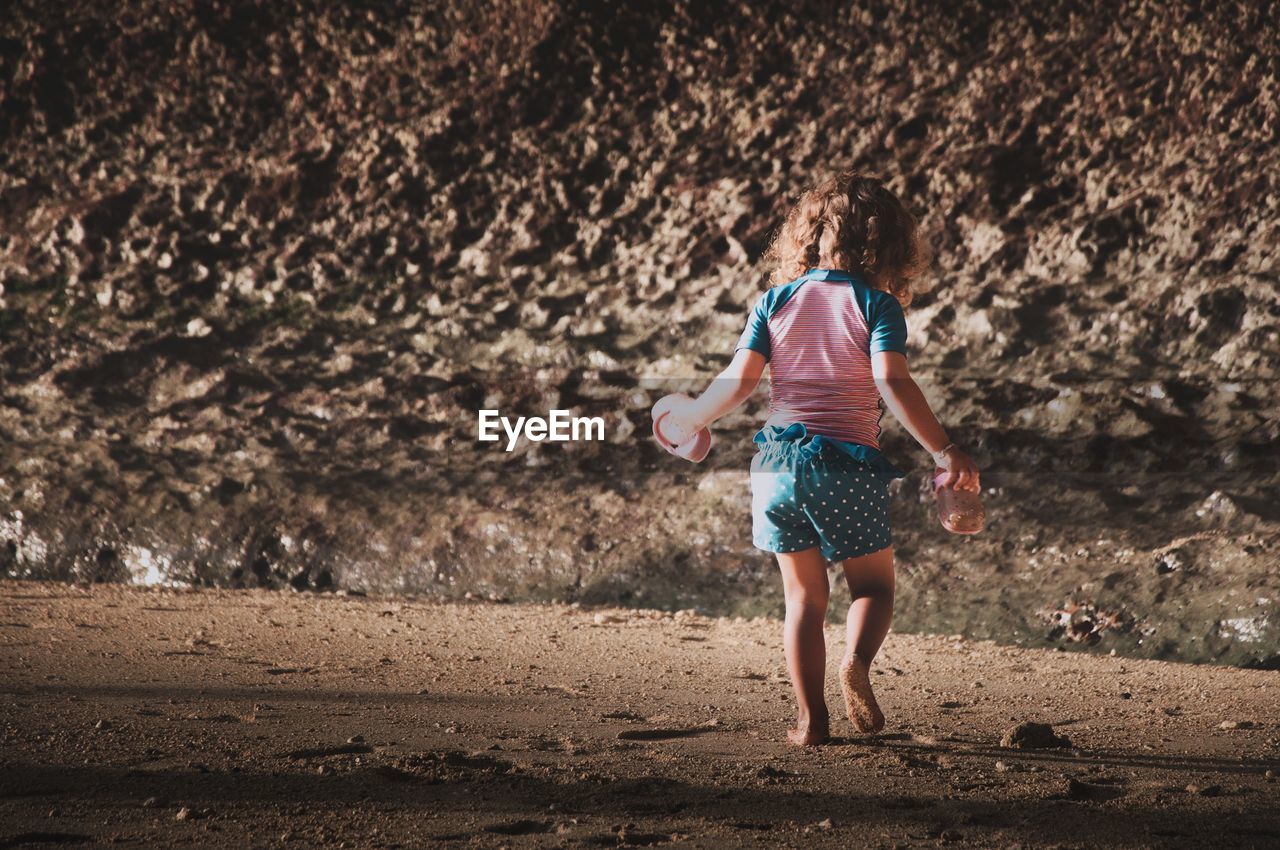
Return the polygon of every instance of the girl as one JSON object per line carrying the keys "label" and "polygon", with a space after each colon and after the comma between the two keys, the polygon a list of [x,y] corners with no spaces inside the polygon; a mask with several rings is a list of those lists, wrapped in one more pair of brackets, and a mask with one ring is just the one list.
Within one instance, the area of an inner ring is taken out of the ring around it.
{"label": "girl", "polygon": [[692,432],[711,424],[751,396],[767,363],[771,368],[769,419],[754,439],[760,448],[751,465],[754,545],[776,554],[783,577],[786,606],[784,634],[785,655],[798,704],[798,721],[787,739],[797,745],[817,745],[829,739],[829,716],[824,696],[826,650],[823,630],[829,595],[827,562],[841,562],[852,598],[847,621],[847,647],[839,671],[849,719],[864,733],[879,732],[885,722],[870,685],[869,668],[890,626],[895,591],[887,483],[904,475],[879,452],[881,399],[948,475],[944,485],[978,491],[980,473],[972,460],[952,443],[907,369],[904,309],[912,299],[912,284],[926,264],[915,221],[896,196],[875,179],[846,172],[805,193],[790,212],[766,255],[775,285],[757,298],[730,364],[696,400],[686,398],[671,410],[672,425]]}

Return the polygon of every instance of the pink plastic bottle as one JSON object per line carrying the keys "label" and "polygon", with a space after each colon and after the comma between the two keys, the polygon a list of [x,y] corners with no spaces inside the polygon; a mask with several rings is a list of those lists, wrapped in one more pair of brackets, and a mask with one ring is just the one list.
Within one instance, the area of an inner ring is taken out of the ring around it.
{"label": "pink plastic bottle", "polygon": [[942,484],[948,478],[948,471],[936,467],[932,484],[941,523],[947,531],[957,534],[974,534],[982,531],[985,526],[985,510],[977,493],[965,490],[961,490]]}

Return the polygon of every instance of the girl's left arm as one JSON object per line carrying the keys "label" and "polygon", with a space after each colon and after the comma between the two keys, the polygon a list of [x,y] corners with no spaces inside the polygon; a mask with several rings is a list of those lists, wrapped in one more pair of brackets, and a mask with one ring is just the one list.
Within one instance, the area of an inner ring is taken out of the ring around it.
{"label": "girl's left arm", "polygon": [[767,362],[765,356],[759,352],[746,348],[740,348],[735,354],[730,364],[715,378],[698,398],[672,410],[672,416],[682,425],[692,432],[708,426],[738,406],[753,394],[760,381]]}

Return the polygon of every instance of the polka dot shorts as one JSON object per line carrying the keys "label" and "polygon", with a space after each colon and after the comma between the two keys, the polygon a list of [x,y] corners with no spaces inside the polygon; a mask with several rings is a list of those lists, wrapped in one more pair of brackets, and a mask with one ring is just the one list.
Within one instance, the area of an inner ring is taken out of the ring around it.
{"label": "polka dot shorts", "polygon": [[814,447],[799,441],[764,442],[751,465],[753,544],[758,548],[778,554],[820,547],[823,557],[833,562],[876,552],[891,545],[890,500],[886,483],[868,464],[828,445],[815,452]]}

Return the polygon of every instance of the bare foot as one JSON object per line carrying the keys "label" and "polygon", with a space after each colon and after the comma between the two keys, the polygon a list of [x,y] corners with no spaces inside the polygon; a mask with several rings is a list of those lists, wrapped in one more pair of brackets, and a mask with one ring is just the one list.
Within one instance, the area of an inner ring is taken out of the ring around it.
{"label": "bare foot", "polygon": [[798,746],[815,746],[829,742],[829,721],[825,720],[821,721],[815,719],[807,721],[798,721],[796,728],[788,730],[787,737],[789,743]]}
{"label": "bare foot", "polygon": [[859,657],[850,654],[845,656],[840,667],[840,679],[845,700],[848,717],[858,730],[864,733],[875,733],[883,729],[884,717],[875,699],[869,678],[869,668]]}

